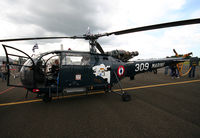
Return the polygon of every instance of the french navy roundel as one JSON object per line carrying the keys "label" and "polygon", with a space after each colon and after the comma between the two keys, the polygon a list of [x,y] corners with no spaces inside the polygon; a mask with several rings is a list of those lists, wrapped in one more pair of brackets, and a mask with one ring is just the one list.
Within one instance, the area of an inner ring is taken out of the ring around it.
{"label": "french navy roundel", "polygon": [[124,65],[123,67],[122,65],[118,67],[117,73],[119,77],[123,76],[125,71]]}

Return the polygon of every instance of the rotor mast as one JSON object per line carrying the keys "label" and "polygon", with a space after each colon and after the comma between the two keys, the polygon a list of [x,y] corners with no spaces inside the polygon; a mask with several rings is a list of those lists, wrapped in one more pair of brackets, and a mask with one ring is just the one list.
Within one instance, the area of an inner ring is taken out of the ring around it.
{"label": "rotor mast", "polygon": [[[97,37],[99,36],[95,35],[89,33],[84,35],[82,35],[86,38],[84,39],[89,41],[89,45],[90,53],[97,53],[97,50],[95,49],[98,49],[98,45],[97,47],[98,43],[96,40],[99,38]],[[100,49],[99,51],[101,52]]]}
{"label": "rotor mast", "polygon": [[90,53],[97,53],[95,45],[95,41],[97,41],[92,39],[90,40],[89,41],[90,49]]}

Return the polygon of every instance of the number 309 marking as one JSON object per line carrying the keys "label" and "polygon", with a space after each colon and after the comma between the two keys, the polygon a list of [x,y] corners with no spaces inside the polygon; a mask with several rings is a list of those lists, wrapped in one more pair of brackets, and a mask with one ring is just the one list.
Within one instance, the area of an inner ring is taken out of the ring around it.
{"label": "number 309 marking", "polygon": [[145,71],[149,69],[149,63],[137,63],[139,64],[135,64],[135,69],[136,73],[138,71]]}

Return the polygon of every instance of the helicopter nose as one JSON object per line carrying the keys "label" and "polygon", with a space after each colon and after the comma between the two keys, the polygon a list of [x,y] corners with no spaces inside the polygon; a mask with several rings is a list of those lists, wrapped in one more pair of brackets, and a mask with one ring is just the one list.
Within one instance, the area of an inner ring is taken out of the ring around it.
{"label": "helicopter nose", "polygon": [[27,67],[22,67],[21,71],[20,72],[20,79],[22,83],[25,88],[32,88],[34,85],[33,72],[34,71]]}

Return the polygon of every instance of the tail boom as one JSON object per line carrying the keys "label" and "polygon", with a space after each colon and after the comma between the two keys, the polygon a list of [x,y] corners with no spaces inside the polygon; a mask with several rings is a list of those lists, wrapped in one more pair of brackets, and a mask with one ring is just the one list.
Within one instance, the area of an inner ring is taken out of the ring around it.
{"label": "tail boom", "polygon": [[139,60],[131,62],[128,62],[126,65],[127,69],[127,73],[126,75],[127,77],[131,77],[137,74],[155,70],[163,67],[168,66],[176,65],[178,63],[186,61],[183,59],[185,58],[180,57],[182,58],[166,58],[160,59],[144,60]]}

